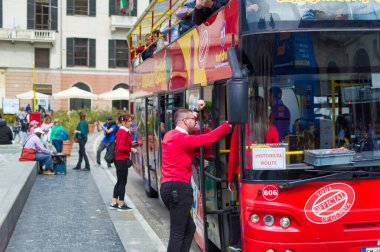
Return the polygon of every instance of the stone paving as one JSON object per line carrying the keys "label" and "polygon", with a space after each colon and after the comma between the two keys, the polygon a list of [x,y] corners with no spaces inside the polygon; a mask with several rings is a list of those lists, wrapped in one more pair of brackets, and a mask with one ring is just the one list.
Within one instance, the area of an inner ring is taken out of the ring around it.
{"label": "stone paving", "polygon": [[125,251],[109,215],[106,207],[90,172],[80,170],[78,171],[70,169],[74,166],[68,162],[67,175],[38,176],[23,210],[6,250],[7,252],[22,251]]}

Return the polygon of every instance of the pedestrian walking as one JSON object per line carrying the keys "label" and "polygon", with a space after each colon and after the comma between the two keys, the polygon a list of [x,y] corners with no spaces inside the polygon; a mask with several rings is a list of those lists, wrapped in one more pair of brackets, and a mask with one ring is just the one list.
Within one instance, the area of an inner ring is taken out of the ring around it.
{"label": "pedestrian walking", "polygon": [[17,116],[13,124],[13,134],[14,134],[13,138],[15,142],[17,142],[16,140],[16,136],[18,136],[18,142],[22,143],[20,142],[22,141],[21,138],[20,133],[21,129],[21,125],[22,126],[19,118]]}
{"label": "pedestrian walking", "polygon": [[[101,165],[100,158],[101,152],[105,149],[106,149],[109,144],[115,141],[115,135],[118,128],[117,124],[114,122],[112,116],[108,116],[106,117],[106,121],[103,125],[99,122],[96,123],[98,131],[103,130],[104,136],[98,147],[96,157],[98,166],[99,165]],[[111,163],[107,163],[107,167],[111,167]]]}
{"label": "pedestrian walking", "polygon": [[90,171],[90,166],[88,158],[86,154],[85,146],[87,142],[88,134],[88,124],[86,120],[86,116],[84,113],[80,113],[80,121],[74,131],[78,140],[79,148],[79,157],[77,165],[72,169],[77,170],[81,169],[81,165],[83,158],[85,162],[85,168],[82,170]]}
{"label": "pedestrian walking", "polygon": [[115,161],[117,180],[117,182],[114,187],[112,202],[109,209],[116,209],[119,211],[128,211],[132,209],[126,205],[124,200],[125,194],[125,190],[127,182],[128,174],[128,169],[132,166],[132,162],[130,158],[130,152],[137,153],[137,149],[132,147],[132,138],[130,132],[130,128],[132,123],[132,119],[130,115],[121,115],[118,119],[120,127],[116,134],[116,138],[115,143],[116,144]]}
{"label": "pedestrian walking", "polygon": [[[176,128],[166,133],[162,143],[162,182],[160,192],[163,202],[170,212],[170,237],[167,251],[170,252],[178,251],[185,252],[190,250],[191,244],[195,231],[195,225],[190,214],[191,207],[193,203],[193,190],[190,184],[192,173],[191,163],[195,155],[195,149],[208,144],[215,142],[226,134],[230,130],[231,126],[226,122],[209,133],[201,135],[190,135],[195,132],[197,121],[197,117],[191,110],[185,109],[180,109],[175,113],[174,118],[176,124]],[[199,100],[197,108],[198,111],[202,110],[206,104],[203,100]]]}

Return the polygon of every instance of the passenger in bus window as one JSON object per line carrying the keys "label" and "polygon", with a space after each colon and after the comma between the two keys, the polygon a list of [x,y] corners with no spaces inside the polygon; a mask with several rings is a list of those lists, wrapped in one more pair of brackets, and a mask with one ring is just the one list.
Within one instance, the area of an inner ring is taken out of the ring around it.
{"label": "passenger in bus window", "polygon": [[257,23],[261,20],[265,21],[265,17],[269,12],[269,6],[267,2],[262,0],[247,0],[246,3],[246,17],[249,28],[250,29],[255,28],[251,26],[257,25]]}
{"label": "passenger in bus window", "polygon": [[195,8],[193,14],[193,18],[194,22],[196,25],[200,25],[204,22],[216,11],[225,5],[230,1],[228,0],[196,0]]}
{"label": "passenger in bus window", "polygon": [[[257,96],[252,98],[251,105],[251,111],[253,111],[253,115],[245,127],[245,132],[246,146],[249,146],[253,144],[275,144],[280,142],[279,132],[276,127],[272,122],[272,120],[268,119],[267,112],[267,107],[263,97]],[[237,178],[240,170],[239,167],[239,148],[240,144],[238,134],[240,125],[236,125],[234,129],[231,138],[229,159],[228,166],[228,186],[230,191],[236,191],[235,183],[237,182]],[[246,168],[249,169],[251,168],[251,159],[247,157],[246,162],[247,160]],[[248,157],[251,156],[249,149],[246,154]]]}
{"label": "passenger in bus window", "polygon": [[[192,169],[191,164],[194,157],[194,150],[210,143],[216,142],[221,138],[230,130],[231,126],[226,122],[209,133],[201,135],[191,135],[195,130],[197,122],[197,117],[191,110],[185,109],[180,109],[175,112],[174,119],[176,123],[176,128],[167,132],[164,137],[162,144],[162,182],[160,192],[161,197],[165,205],[170,210],[170,236],[167,252],[181,251],[185,252],[190,250],[196,227],[190,213],[193,202],[193,190],[190,183],[192,175]],[[197,108],[199,112],[205,105],[204,100],[199,100]]]}
{"label": "passenger in bus window", "polygon": [[313,3],[308,3],[306,7],[309,9],[303,14],[302,19],[303,20],[344,20],[348,19],[348,15],[349,13],[347,4],[344,2],[319,2],[315,4]]}
{"label": "passenger in bus window", "polygon": [[357,20],[379,20],[379,8],[380,8],[378,3],[372,0],[371,0],[366,3],[360,2],[354,2],[350,3],[350,6],[352,14],[352,19]]}
{"label": "passenger in bus window", "polygon": [[176,17],[175,19],[170,21],[170,42],[169,39],[169,35],[168,37],[169,31],[169,21],[166,22],[160,29],[160,33],[165,36],[166,40],[167,43],[172,42],[178,39],[179,32],[178,29],[179,29],[178,24],[175,24],[179,21]]}
{"label": "passenger in bus window", "polygon": [[373,137],[374,147],[375,150],[380,150],[380,119],[378,119],[375,121],[374,128],[374,133]]}
{"label": "passenger in bus window", "polygon": [[269,98],[271,106],[271,114],[270,116],[271,122],[277,129],[279,133],[279,138],[282,142],[289,133],[290,119],[290,112],[281,99],[282,97],[282,92],[281,88],[277,87],[272,87],[269,91]]}

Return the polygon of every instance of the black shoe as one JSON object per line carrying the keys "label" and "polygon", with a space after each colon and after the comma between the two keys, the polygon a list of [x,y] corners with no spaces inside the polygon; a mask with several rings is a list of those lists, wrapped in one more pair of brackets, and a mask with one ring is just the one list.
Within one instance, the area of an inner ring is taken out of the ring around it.
{"label": "black shoe", "polygon": [[101,162],[99,161],[95,162],[99,165],[101,165]]}
{"label": "black shoe", "polygon": [[116,203],[117,204],[113,204],[111,203],[109,207],[109,209],[113,210],[117,210],[119,205]]}
{"label": "black shoe", "polygon": [[133,210],[133,209],[124,204],[125,205],[119,205],[117,209],[117,211],[129,211]]}
{"label": "black shoe", "polygon": [[90,168],[88,167],[86,167],[82,170],[86,171],[90,171]]}
{"label": "black shoe", "polygon": [[78,167],[74,167],[73,170],[80,170],[80,168]]}

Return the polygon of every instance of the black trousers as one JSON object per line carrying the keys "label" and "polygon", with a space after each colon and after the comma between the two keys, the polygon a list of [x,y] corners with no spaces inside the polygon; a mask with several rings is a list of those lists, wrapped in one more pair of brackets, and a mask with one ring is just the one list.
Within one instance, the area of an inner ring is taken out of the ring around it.
{"label": "black trousers", "polygon": [[[165,205],[170,211],[170,235],[169,242],[167,250],[169,252],[186,252],[190,251],[191,244],[193,239],[196,228],[195,224],[190,214],[190,212],[193,202],[193,190],[190,184],[179,182],[168,182],[162,184],[160,191],[161,197]],[[174,190],[176,193],[172,194]]]}
{"label": "black trousers", "polygon": [[78,162],[76,166],[77,168],[81,168],[81,164],[83,159],[84,159],[86,168],[90,168],[90,166],[88,158],[86,154],[85,146],[87,142],[87,138],[80,138],[82,139],[78,139],[79,149],[79,158]]}
{"label": "black trousers", "polygon": [[128,172],[128,168],[131,167],[132,163],[130,159],[125,159],[127,160],[116,160],[114,161],[116,169],[117,181],[117,182],[114,187],[113,198],[119,199],[120,201],[124,201],[125,191],[126,186],[127,182]]}

